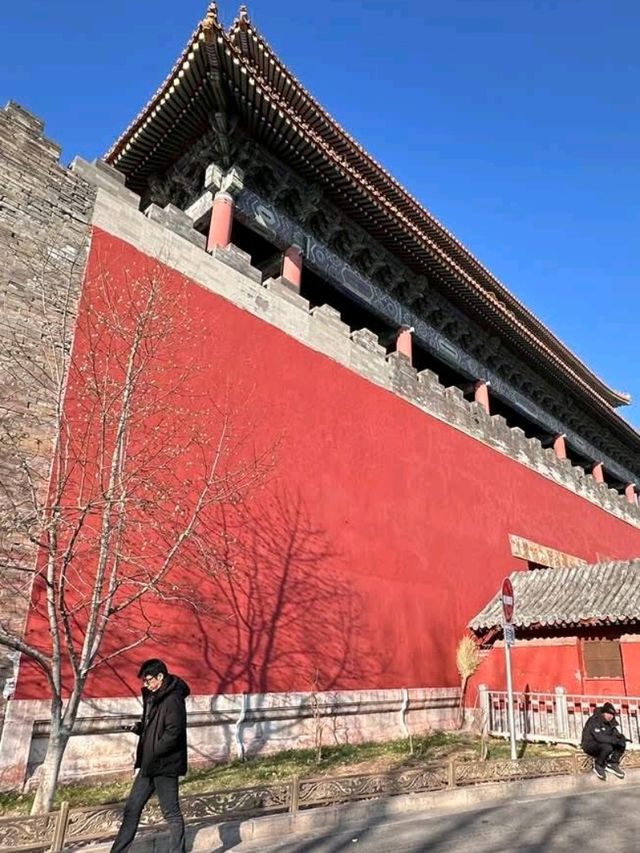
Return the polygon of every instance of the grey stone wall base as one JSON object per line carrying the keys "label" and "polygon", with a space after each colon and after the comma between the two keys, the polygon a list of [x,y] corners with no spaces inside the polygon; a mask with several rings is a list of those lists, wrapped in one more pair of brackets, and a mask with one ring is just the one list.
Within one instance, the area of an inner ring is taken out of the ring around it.
{"label": "grey stone wall base", "polygon": [[[294,834],[311,833],[319,830],[330,831],[333,826],[337,831],[349,826],[363,825],[384,815],[391,819],[410,814],[437,815],[495,806],[509,800],[567,795],[602,790],[602,783],[589,773],[575,776],[557,776],[510,782],[498,782],[434,792],[428,792],[304,810],[293,814],[279,814],[233,822],[214,823],[188,828],[188,849],[194,851],[207,851],[230,848],[229,844],[261,840],[268,841]],[[132,853],[168,853],[168,834],[164,832],[148,832],[145,837],[138,837],[130,849]],[[109,853],[110,843],[80,844],[65,848],[70,853]],[[640,784],[640,770],[629,770],[624,781],[616,779],[616,784]]]}

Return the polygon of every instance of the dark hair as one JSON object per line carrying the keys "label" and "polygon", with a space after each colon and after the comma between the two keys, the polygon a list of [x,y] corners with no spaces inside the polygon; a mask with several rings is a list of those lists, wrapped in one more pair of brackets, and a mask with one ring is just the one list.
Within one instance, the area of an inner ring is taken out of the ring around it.
{"label": "dark hair", "polygon": [[153,677],[162,674],[167,677],[168,671],[166,664],[161,659],[148,659],[141,666],[138,673],[139,678]]}

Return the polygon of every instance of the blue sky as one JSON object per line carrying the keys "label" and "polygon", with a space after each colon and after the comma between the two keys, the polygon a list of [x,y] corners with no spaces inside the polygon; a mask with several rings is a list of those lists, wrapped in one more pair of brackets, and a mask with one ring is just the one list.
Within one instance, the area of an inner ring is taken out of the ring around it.
{"label": "blue sky", "polygon": [[[423,0],[322,0],[252,0],[249,15],[292,70],[333,115],[550,328],[612,386],[631,393],[637,402],[622,413],[640,428],[640,374],[636,367],[640,326],[640,49],[640,4],[627,0],[449,0],[446,4]],[[199,0],[112,1],[107,5],[64,0],[48,3],[25,0],[4,5],[0,35],[0,102],[16,99],[46,120],[47,133],[64,147],[64,160],[101,155],[162,81],[207,6]],[[221,18],[229,24],[238,8],[225,0],[220,4]]]}

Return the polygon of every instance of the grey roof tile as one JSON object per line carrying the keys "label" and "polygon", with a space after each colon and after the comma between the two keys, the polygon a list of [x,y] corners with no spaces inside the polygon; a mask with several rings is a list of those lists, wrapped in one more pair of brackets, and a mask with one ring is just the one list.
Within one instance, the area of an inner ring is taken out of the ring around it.
{"label": "grey roof tile", "polygon": [[[640,558],[628,561],[613,561],[584,566],[517,571],[510,576],[514,589],[515,605],[513,622],[516,627],[551,626],[556,627],[573,626],[585,623],[617,624],[640,621]],[[502,608],[499,592],[467,625],[474,631],[479,633],[502,626]]]}

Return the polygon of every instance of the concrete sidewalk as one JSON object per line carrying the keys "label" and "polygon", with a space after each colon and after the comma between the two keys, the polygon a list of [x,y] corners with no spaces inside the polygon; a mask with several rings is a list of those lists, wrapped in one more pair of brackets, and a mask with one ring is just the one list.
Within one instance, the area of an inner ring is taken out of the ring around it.
{"label": "concrete sidewalk", "polygon": [[[605,791],[640,784],[640,769],[628,770],[625,780],[610,778],[604,784],[592,774],[547,777],[511,782],[490,783],[441,791],[419,793],[303,810],[293,814],[289,813],[225,822],[209,822],[189,827],[187,851],[203,851],[230,850],[242,843],[258,841],[264,844],[277,842],[293,834],[308,835],[321,830],[342,829],[347,825],[363,825],[378,819],[382,811],[386,820],[408,816],[445,815],[484,806],[497,806],[517,800],[567,795],[583,792]],[[168,833],[148,831],[138,837],[131,848],[131,853],[168,853]],[[85,843],[65,846],[66,853],[108,853],[111,843]]]}

